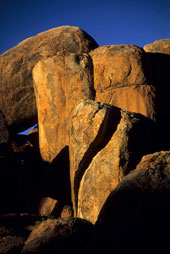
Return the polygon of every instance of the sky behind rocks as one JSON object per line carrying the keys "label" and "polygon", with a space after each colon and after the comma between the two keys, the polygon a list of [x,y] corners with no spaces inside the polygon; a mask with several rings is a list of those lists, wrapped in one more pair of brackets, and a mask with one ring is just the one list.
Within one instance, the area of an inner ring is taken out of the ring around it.
{"label": "sky behind rocks", "polygon": [[4,0],[0,0],[1,11],[0,20],[0,32],[1,36],[0,43],[0,54],[11,48],[23,40],[36,34],[55,27],[66,25],[78,26],[86,31],[97,41],[99,45],[124,44],[133,44],[143,46],[158,39],[165,38],[170,38],[170,0],[102,0],[70,0]]}

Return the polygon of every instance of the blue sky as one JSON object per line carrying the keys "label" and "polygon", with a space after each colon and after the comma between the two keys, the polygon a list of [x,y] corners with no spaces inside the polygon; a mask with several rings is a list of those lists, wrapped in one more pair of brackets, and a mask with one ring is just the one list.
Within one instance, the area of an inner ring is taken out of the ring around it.
{"label": "blue sky", "polygon": [[82,0],[65,0],[0,0],[1,15],[0,16],[0,32],[1,36],[0,43],[0,54],[19,43],[21,41],[40,32],[56,27],[64,25],[71,25],[80,27],[86,31],[97,41],[99,45],[124,44],[133,44],[143,46],[158,39],[165,38],[170,38],[170,0],[116,0]]}
{"label": "blue sky", "polygon": [[142,47],[147,44],[162,38],[170,38],[170,0],[102,0],[70,0],[0,0],[1,15],[0,16],[0,54],[13,47],[23,40],[36,34],[52,28],[64,25],[68,25],[77,26],[83,29],[87,32],[97,41],[100,46],[104,45],[121,44],[134,44]]}

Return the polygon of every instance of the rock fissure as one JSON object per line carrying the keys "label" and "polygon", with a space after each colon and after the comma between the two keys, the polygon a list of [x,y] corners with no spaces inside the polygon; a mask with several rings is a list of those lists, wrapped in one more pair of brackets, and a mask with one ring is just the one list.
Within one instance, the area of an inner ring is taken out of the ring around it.
{"label": "rock fissure", "polygon": [[78,200],[78,192],[81,180],[84,174],[84,173],[93,159],[97,154],[100,151],[105,147],[113,135],[116,130],[117,126],[119,123],[121,115],[120,114],[120,110],[117,108],[111,108],[105,106],[107,105],[101,105],[99,102],[98,105],[99,107],[97,112],[96,113],[103,108],[107,108],[107,113],[101,125],[97,135],[95,139],[90,145],[88,149],[85,153],[76,172],[74,181],[74,185],[75,205],[77,210]]}

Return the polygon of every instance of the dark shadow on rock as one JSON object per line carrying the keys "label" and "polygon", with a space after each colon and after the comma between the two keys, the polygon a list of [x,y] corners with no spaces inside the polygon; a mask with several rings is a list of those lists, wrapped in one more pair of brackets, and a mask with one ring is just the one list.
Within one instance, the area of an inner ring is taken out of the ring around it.
{"label": "dark shadow on rock", "polygon": [[7,143],[9,139],[9,131],[7,126],[7,122],[4,115],[1,111],[0,109],[0,144],[5,143]]}
{"label": "dark shadow on rock", "polygon": [[156,119],[160,138],[160,142],[162,142],[162,146],[166,148],[163,149],[169,149],[170,147],[170,131],[169,133],[170,125],[170,102],[169,98],[170,90],[170,55],[159,53],[147,53],[151,72],[153,86],[154,84],[156,91],[155,109],[156,113]]}
{"label": "dark shadow on rock", "polygon": [[5,143],[0,145],[0,214],[5,213],[22,213],[26,212],[35,213],[37,212],[37,206],[39,199],[43,192],[42,173],[44,165],[45,165],[40,156],[39,150],[28,141],[28,136],[23,136],[17,135],[11,138],[11,143]]}
{"label": "dark shadow on rock", "polygon": [[45,170],[44,178],[44,182],[46,195],[51,197],[63,203],[67,204],[71,203],[71,196],[70,177],[70,172],[69,153],[69,147],[65,146],[52,162],[53,163],[49,164]]}
{"label": "dark shadow on rock", "polygon": [[132,254],[141,253],[166,253],[169,248],[169,236],[170,222],[169,218],[170,210],[170,172],[168,168],[164,169],[161,169],[162,165],[160,165],[158,171],[157,169],[152,171],[150,169],[146,170],[140,169],[138,171],[134,171],[124,178],[115,190],[110,194],[99,215],[98,220],[95,225],[96,229],[96,236],[95,253],[110,253],[110,249],[115,253],[123,254],[124,253],[134,253]]}
{"label": "dark shadow on rock", "polygon": [[30,235],[28,239],[25,243],[24,247],[21,253],[34,254],[32,253],[43,254],[54,254],[59,253],[64,254],[69,253],[80,254],[78,253],[85,254],[89,254],[91,247],[91,242],[93,239],[94,229],[94,225],[87,221],[77,218],[70,217],[65,219],[57,218],[59,219],[48,219],[40,223],[37,227]]}
{"label": "dark shadow on rock", "polygon": [[[138,164],[143,156],[160,150],[160,145],[157,141],[156,139],[157,135],[157,125],[154,121],[147,117],[139,113],[136,113],[135,116],[139,121],[136,121],[132,128],[130,130],[127,136],[128,136],[128,151],[132,156],[129,157],[127,167],[124,167],[125,170],[124,175],[127,175],[131,170],[135,169]],[[122,163],[123,165],[123,160]]]}

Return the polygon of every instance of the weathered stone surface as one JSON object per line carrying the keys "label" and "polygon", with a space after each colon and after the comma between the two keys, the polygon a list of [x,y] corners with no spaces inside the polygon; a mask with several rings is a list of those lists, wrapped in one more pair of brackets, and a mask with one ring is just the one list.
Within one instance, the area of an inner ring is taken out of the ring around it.
{"label": "weathered stone surface", "polygon": [[105,46],[99,47],[93,51],[90,52],[90,56],[92,57],[94,68],[94,88],[96,92],[96,96],[95,100],[101,102],[110,104],[132,112],[140,113],[152,119],[156,118],[155,117],[155,111],[154,106],[155,90],[151,83],[150,78],[150,74],[149,67],[147,61],[147,56],[142,48],[136,46],[130,45],[114,45],[110,46]]}
{"label": "weathered stone surface", "polygon": [[65,205],[62,210],[61,214],[61,218],[66,218],[73,217],[73,209],[71,205]]}
{"label": "weathered stone surface", "polygon": [[35,65],[40,59],[56,55],[58,51],[74,52],[79,54],[88,52],[97,47],[97,43],[85,32],[78,27],[62,26],[44,32],[23,41],[13,48],[9,50],[0,56],[0,109],[3,113],[7,121],[9,127],[11,127],[11,131],[21,131],[31,126],[36,123],[36,119],[37,113],[34,93],[32,75],[32,70]]}
{"label": "weathered stone surface", "polygon": [[3,231],[1,230],[6,231],[0,227],[0,252],[1,254],[16,253],[20,253],[24,244],[24,239],[20,236],[14,235],[14,232],[9,232],[6,230],[8,232],[1,232]]}
{"label": "weathered stone surface", "polygon": [[115,125],[119,119],[120,110],[116,108],[111,108],[109,106],[89,100],[88,100],[79,104],[74,110],[72,114],[70,119],[69,134],[69,142],[70,164],[70,173],[71,183],[72,199],[74,212],[76,216],[78,192],[80,181],[84,173],[92,159],[96,154],[105,144],[108,140],[112,134],[113,129],[115,126],[109,125],[115,116]]}
{"label": "weathered stone surface", "polygon": [[158,53],[169,54],[170,56],[170,39],[159,39],[161,40],[157,40],[151,43],[144,46],[144,50],[147,52]]}
{"label": "weathered stone surface", "polygon": [[146,153],[151,149],[148,144],[150,137],[150,132],[152,127],[152,121],[138,114],[122,111],[118,108],[108,105],[94,102],[89,100],[81,103],[75,108],[71,117],[69,133],[70,161],[70,170],[71,182],[72,198],[74,213],[83,218],[95,223],[99,212],[111,191],[115,188],[122,178],[126,174],[135,167],[141,158],[142,154]]}
{"label": "weathered stone surface", "polygon": [[9,132],[7,127],[7,123],[5,118],[1,111],[0,112],[0,144],[5,143],[7,143],[9,139]]}
{"label": "weathered stone surface", "polygon": [[41,216],[47,216],[51,215],[57,203],[57,200],[54,199],[49,197],[43,197],[40,201],[38,209],[38,214]]}
{"label": "weathered stone surface", "polygon": [[75,106],[82,101],[86,99],[94,99],[92,72],[92,65],[90,57],[86,54],[77,54],[71,53],[66,55],[62,53],[52,58],[49,58],[38,63],[33,70],[34,85],[38,112],[39,132],[39,137],[40,149],[43,160],[51,162],[64,147],[68,146],[68,119],[73,108]]}
{"label": "weathered stone surface", "polygon": [[169,220],[170,206],[170,151],[161,151],[150,155],[144,156],[136,169],[123,178],[122,182],[117,187],[110,195],[103,207],[96,224],[98,235],[99,253],[103,253],[102,249],[106,251],[113,247],[119,253],[123,253],[127,252],[136,253],[152,252],[159,253],[166,252],[169,247],[168,235],[170,224]]}
{"label": "weathered stone surface", "polygon": [[25,243],[22,253],[30,253],[28,254],[34,253],[38,254],[49,253],[51,254],[56,253],[77,253],[75,254],[81,253],[85,254],[89,253],[88,250],[93,234],[93,225],[87,221],[76,218],[68,218],[66,219],[48,219],[40,223],[32,232]]}

